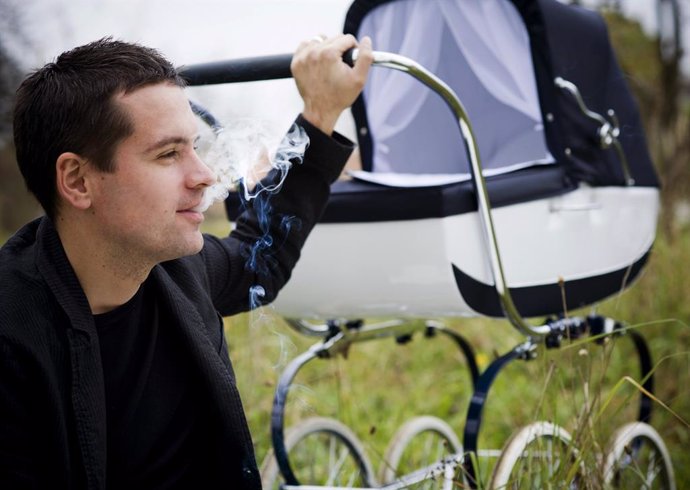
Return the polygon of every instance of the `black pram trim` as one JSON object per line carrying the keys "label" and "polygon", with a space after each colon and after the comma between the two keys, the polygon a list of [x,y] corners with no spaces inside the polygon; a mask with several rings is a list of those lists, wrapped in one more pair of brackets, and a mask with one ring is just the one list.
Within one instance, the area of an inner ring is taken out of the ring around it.
{"label": "black pram trim", "polygon": [[[522,317],[530,317],[556,314],[593,304],[626,288],[637,277],[647,261],[651,251],[651,247],[641,258],[627,267],[607,273],[564,282],[524,287],[510,288],[510,292],[517,309]],[[493,317],[505,317],[494,284],[486,284],[468,275],[452,263],[453,271],[460,294],[470,308],[483,315]]]}

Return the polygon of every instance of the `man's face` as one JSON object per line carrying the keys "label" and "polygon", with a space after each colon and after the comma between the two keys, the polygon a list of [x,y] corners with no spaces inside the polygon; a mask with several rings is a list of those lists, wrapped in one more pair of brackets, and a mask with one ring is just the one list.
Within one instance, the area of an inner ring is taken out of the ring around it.
{"label": "man's face", "polygon": [[196,253],[201,249],[203,242],[199,228],[204,216],[194,209],[200,202],[204,189],[215,181],[212,171],[196,156],[197,122],[182,88],[169,84],[155,84],[116,97],[115,101],[128,113],[134,128],[133,133],[119,144],[114,155],[115,172],[111,173],[100,173],[95,183],[92,211],[101,233],[105,236],[114,253],[123,255],[123,261],[130,257],[155,263]]}

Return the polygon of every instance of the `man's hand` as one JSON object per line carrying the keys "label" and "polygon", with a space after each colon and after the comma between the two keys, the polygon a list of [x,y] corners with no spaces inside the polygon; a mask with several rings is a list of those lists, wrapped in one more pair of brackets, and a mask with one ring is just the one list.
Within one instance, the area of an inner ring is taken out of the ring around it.
{"label": "man's hand", "polygon": [[[342,111],[351,106],[363,88],[373,59],[371,40],[365,36],[360,43],[351,35],[340,35],[333,38],[320,40],[317,38],[300,44],[292,59],[291,70],[304,104],[303,117],[326,134],[332,134],[336,122]],[[342,62],[342,56],[345,51],[355,47],[359,48],[359,56],[353,68]]]}

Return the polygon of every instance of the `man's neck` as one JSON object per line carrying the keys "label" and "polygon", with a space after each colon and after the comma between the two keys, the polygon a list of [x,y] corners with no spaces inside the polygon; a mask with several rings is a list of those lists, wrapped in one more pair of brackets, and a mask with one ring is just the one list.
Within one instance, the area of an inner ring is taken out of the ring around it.
{"label": "man's neck", "polygon": [[89,303],[92,314],[105,313],[125,303],[134,296],[154,266],[139,260],[128,251],[115,249],[111,243],[105,243],[97,234],[88,232],[88,226],[76,226],[77,221],[57,217],[55,224],[67,257],[72,266]]}

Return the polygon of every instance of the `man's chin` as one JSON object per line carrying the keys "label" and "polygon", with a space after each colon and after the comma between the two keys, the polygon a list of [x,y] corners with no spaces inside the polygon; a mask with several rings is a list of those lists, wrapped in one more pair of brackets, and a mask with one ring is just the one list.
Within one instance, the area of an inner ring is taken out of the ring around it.
{"label": "man's chin", "polygon": [[198,231],[197,235],[193,241],[191,241],[188,253],[184,255],[194,255],[200,252],[203,248],[204,244],[203,235]]}
{"label": "man's chin", "polygon": [[204,243],[202,234],[198,232],[198,236],[191,238],[184,243],[181,243],[179,247],[174,250],[170,250],[170,254],[164,261],[172,260],[188,256],[194,255],[200,252],[203,248]]}

